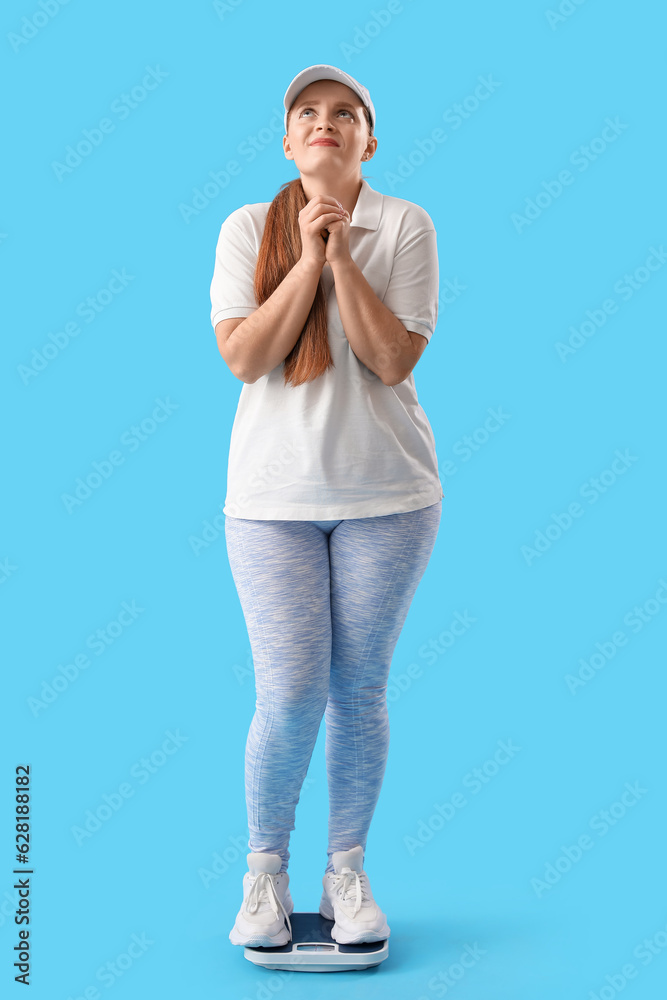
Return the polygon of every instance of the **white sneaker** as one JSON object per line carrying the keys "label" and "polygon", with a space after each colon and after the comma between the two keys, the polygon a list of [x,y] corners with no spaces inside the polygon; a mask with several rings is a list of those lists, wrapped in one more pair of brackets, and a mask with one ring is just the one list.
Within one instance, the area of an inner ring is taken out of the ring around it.
{"label": "white sneaker", "polygon": [[289,887],[289,873],[279,871],[283,861],[279,854],[252,852],[247,855],[249,871],[243,877],[244,900],[229,936],[231,944],[261,947],[281,946],[288,943],[292,936],[289,915],[293,912],[294,906]]}
{"label": "white sneaker", "polygon": [[390,929],[385,916],[373,899],[368,876],[363,870],[363,847],[358,845],[347,851],[333,852],[334,873],[325,873],[323,880],[323,892],[319,908],[320,915],[335,922],[330,934],[337,943],[348,944],[386,940],[390,935]]}

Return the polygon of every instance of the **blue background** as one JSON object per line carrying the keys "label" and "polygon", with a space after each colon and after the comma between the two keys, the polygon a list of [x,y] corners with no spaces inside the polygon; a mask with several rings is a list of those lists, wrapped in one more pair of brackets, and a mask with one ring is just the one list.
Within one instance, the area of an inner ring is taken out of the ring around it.
{"label": "blue background", "polygon": [[[14,766],[31,764],[33,998],[230,996],[239,1000],[311,995],[313,976],[255,969],[227,937],[242,898],[248,834],[243,785],[244,744],[255,701],[250,649],[221,531],[229,436],[241,386],[220,358],[210,320],[209,289],[220,222],[240,204],[271,200],[296,169],[282,152],[282,96],[293,75],[313,62],[337,64],[369,87],[376,107],[378,150],[363,172],[373,188],[423,205],[438,232],[441,293],[438,327],[415,375],[419,399],[434,429],[445,497],[439,538],[395,652],[389,690],[392,739],[385,781],[368,840],[365,867],[392,929],[389,960],[373,971],[318,977],[320,995],[521,1000],[663,997],[667,980],[664,679],[667,608],[664,418],[665,263],[663,9],[658,3],[583,2],[536,2],[274,4],[249,0],[181,5],[37,1],[4,5],[5,154],[0,246],[6,291],[2,394],[5,410],[1,597],[4,633],[0,974],[11,996],[24,994],[14,979]],[[297,910],[317,910],[326,858],[327,797],[322,727],[297,812],[289,873]],[[63,498],[115,450],[121,456],[86,498],[69,510]],[[114,127],[69,171],[54,166],[106,117]],[[152,67],[151,87],[132,108],[122,102]],[[448,632],[456,614],[475,619],[454,642]],[[449,820],[439,813],[458,791],[466,800]],[[480,957],[467,969],[456,963],[468,944]],[[495,80],[493,93],[474,98],[480,77]],[[507,415],[495,430],[484,429],[491,409]],[[91,649],[89,637],[106,628],[107,644]],[[494,765],[500,740],[517,749]],[[98,829],[76,834],[99,809]],[[92,295],[100,312],[76,311]]]}

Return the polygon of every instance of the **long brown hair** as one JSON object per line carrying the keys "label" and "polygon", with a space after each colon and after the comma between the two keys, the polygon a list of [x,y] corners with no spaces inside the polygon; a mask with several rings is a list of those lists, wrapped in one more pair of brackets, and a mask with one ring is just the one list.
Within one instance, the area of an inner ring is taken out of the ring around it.
{"label": "long brown hair", "polygon": [[[300,177],[281,185],[268,210],[264,232],[258,254],[254,279],[254,291],[258,306],[262,305],[279,285],[301,256],[302,244],[298,215],[307,202]],[[295,386],[314,379],[333,366],[328,337],[327,308],[321,275],[314,300],[304,326],[296,343],[284,361],[284,382]]]}
{"label": "long brown hair", "polygon": [[[282,184],[269,207],[256,265],[254,279],[254,293],[259,307],[265,302],[299,260],[302,252],[302,243],[298,215],[308,202],[299,177]],[[314,300],[298,340],[284,361],[284,383],[296,386],[315,379],[334,366],[328,339],[327,306],[321,275]],[[372,130],[369,112],[364,108],[370,138]]]}

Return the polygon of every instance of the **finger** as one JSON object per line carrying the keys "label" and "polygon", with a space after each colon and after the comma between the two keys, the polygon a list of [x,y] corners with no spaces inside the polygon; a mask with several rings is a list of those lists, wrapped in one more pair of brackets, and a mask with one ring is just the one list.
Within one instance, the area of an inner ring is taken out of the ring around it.
{"label": "finger", "polygon": [[344,228],[348,224],[348,220],[339,218],[334,222],[328,223],[327,227],[330,231],[333,229]]}
{"label": "finger", "polygon": [[308,207],[315,213],[323,213],[334,210],[340,210],[344,208],[341,202],[337,199],[332,197],[325,200],[327,201],[315,202]]}
{"label": "finger", "polygon": [[330,205],[335,206],[340,206],[340,201],[334,195],[320,195],[313,198],[309,203],[310,206],[321,207]]}
{"label": "finger", "polygon": [[319,219],[326,218],[330,218],[341,219],[341,212],[338,208],[337,210],[324,213],[318,217]]}
{"label": "finger", "polygon": [[340,217],[337,213],[335,215],[331,214],[324,216],[317,220],[312,224],[314,228],[321,229],[335,225],[340,222],[346,223],[348,220]]}
{"label": "finger", "polygon": [[311,219],[316,218],[325,213],[338,212],[341,208],[340,204],[336,199],[332,199],[326,202],[316,202],[308,205],[304,210],[307,219]]}

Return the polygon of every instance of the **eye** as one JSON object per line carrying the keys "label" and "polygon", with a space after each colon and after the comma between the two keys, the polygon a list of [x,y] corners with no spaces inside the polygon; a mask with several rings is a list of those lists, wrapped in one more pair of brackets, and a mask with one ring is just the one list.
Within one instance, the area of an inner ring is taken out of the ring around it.
{"label": "eye", "polygon": [[[342,108],[340,108],[338,113],[342,112],[346,114],[350,115],[350,117],[353,117],[351,113],[348,109]],[[305,114],[307,111],[311,111],[315,110],[311,108],[306,108],[301,111],[301,115]]]}

